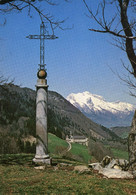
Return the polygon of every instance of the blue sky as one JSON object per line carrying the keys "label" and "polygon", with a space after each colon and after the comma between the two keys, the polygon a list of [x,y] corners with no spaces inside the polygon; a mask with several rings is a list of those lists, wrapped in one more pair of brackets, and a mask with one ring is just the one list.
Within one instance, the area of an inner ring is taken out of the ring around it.
{"label": "blue sky", "polygon": [[[45,61],[47,65],[49,91],[50,90],[56,91],[65,97],[71,93],[75,93],[87,91],[103,96],[107,101],[123,101],[132,103],[136,103],[136,100],[129,95],[129,90],[121,80],[110,70],[118,71],[120,75],[127,74],[122,66],[121,59],[128,65],[129,63],[125,53],[108,42],[112,42],[112,37],[101,34],[90,32],[88,28],[96,27],[95,22],[86,16],[87,11],[81,0],[71,0],[71,3],[67,3],[61,0],[60,5],[52,7],[49,6],[46,8],[50,14],[54,15],[55,18],[62,19],[68,18],[62,27],[70,27],[75,26],[70,30],[64,30],[56,29],[55,35],[60,38],[56,40],[45,40]],[[11,78],[15,78],[15,83],[20,84],[24,87],[35,89],[37,69],[40,61],[39,52],[39,40],[30,40],[24,37],[30,34],[39,34],[40,23],[40,19],[37,13],[32,10],[32,18],[29,17],[26,9],[21,13],[13,13],[1,16],[1,22],[6,18],[7,22],[5,26],[0,26],[0,40],[1,44],[0,51],[0,63],[1,73],[5,76],[11,76]],[[93,8],[96,8],[96,1],[92,1]],[[114,13],[114,8],[111,12]]]}

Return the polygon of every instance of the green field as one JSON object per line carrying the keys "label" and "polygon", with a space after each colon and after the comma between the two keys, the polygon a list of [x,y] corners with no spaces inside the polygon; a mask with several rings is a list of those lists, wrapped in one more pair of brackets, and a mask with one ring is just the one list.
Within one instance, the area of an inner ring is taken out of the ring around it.
{"label": "green field", "polygon": [[[91,159],[91,156],[89,155],[88,148],[86,146],[78,144],[73,143],[72,145],[72,149],[66,154],[65,154],[67,158],[74,159],[78,161],[84,162],[85,163],[89,163]],[[65,140],[63,140],[54,135],[49,133],[48,137],[48,141],[49,151],[51,155],[52,157],[53,155],[53,157],[57,155],[58,157],[59,153],[58,151],[57,153],[57,150],[60,151],[60,156],[64,156],[62,155],[61,154],[61,150],[63,155],[63,151],[67,150],[68,144]]]}
{"label": "green field", "polygon": [[48,136],[48,149],[51,154],[56,154],[56,150],[63,147],[65,150],[68,146],[68,143],[66,141],[59,138],[53,134],[49,133]]}
{"label": "green field", "polygon": [[[68,143],[64,140],[61,139],[54,135],[49,133],[48,136],[48,144],[49,154],[52,158],[57,159],[55,158],[72,160],[79,162],[87,164],[93,159],[94,161],[94,159],[89,153],[89,151],[87,147],[83,145],[72,143],[72,149],[68,152],[66,152],[67,146],[68,148]],[[11,161],[14,165],[14,162],[19,161],[17,162],[21,164],[27,157],[28,162],[30,161],[31,163],[31,159],[34,158],[34,154],[29,154],[29,156],[26,154],[7,155],[9,154],[5,155],[0,155],[3,157],[1,158],[0,159],[0,163],[4,163],[7,164]],[[128,152],[120,150],[113,148],[111,148],[111,152],[112,151],[115,158],[119,158],[128,159]],[[106,147],[108,147],[107,145]]]}
{"label": "green field", "polygon": [[[86,146],[78,144],[72,143],[72,148],[69,153],[68,156],[69,157],[70,157],[77,160],[78,161],[84,162],[85,163],[89,163],[91,161],[92,157],[89,153],[88,148]],[[54,135],[49,133],[48,137],[48,141],[49,151],[51,155],[51,156],[55,157],[56,155],[58,156],[57,150],[60,150],[60,155],[61,153],[61,149],[63,153],[63,149],[64,151],[68,146],[68,145],[66,141],[61,139]],[[111,152],[112,151],[115,158],[121,158],[129,160],[128,159],[128,152],[126,151],[121,150],[113,148],[111,148]]]}
{"label": "green field", "polygon": [[128,160],[128,152],[126,151],[118,150],[120,149],[111,148],[111,149],[113,153],[116,158],[120,158]]}
{"label": "green field", "polygon": [[81,161],[87,163],[88,165],[89,161],[90,163],[91,157],[90,155],[87,147],[83,145],[73,143],[72,145],[72,149],[70,151],[72,154],[76,156],[77,155],[80,161],[81,158]]}
{"label": "green field", "polygon": [[[53,166],[46,166],[44,170],[38,170],[34,169],[34,165],[31,160],[34,158],[34,154],[12,154],[0,155],[0,195],[11,194],[47,194],[57,195],[78,194],[106,195],[112,194],[115,195],[127,195],[136,194],[136,181],[134,180],[105,179],[100,175],[93,171],[88,174],[80,174],[73,171],[75,165],[83,164],[87,164],[91,160],[91,156],[89,155],[88,148],[84,146],[77,144],[72,144],[72,148],[70,152],[68,152],[68,156],[64,156],[61,154],[68,146],[67,142],[50,133],[48,138],[50,157],[51,155],[53,159]],[[121,158],[127,158],[127,153],[123,151],[115,149],[111,149],[116,157]],[[66,164],[64,163],[71,164],[68,166],[61,166],[61,163]],[[57,150],[61,151],[59,154]]]}
{"label": "green field", "polygon": [[57,170],[53,167],[49,167],[44,170],[36,170],[33,166],[23,165],[10,165],[6,166],[0,165],[0,194],[27,194],[50,194],[55,195],[55,194],[59,195],[67,194],[71,195],[72,194],[80,194],[103,195],[107,195],[111,194],[116,195],[127,195],[136,194],[136,180],[125,180],[109,179],[105,179],[95,173],[91,172],[90,174],[81,174],[75,173],[72,169],[64,168],[57,169]]}

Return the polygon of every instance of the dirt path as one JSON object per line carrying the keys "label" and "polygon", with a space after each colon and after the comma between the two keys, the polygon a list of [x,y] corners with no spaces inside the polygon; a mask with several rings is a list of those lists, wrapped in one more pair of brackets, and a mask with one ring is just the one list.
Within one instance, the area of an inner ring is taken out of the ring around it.
{"label": "dirt path", "polygon": [[67,149],[67,152],[71,150],[72,146],[70,142],[67,141],[67,142],[69,145]]}

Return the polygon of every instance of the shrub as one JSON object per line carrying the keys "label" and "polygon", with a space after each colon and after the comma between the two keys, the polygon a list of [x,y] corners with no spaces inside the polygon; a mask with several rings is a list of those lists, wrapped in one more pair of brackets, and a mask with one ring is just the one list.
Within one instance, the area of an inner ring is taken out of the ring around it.
{"label": "shrub", "polygon": [[90,140],[89,143],[89,151],[91,156],[95,157],[96,160],[100,161],[107,155],[113,157],[113,155],[112,151],[108,148],[104,147],[104,146],[101,142],[97,141]]}
{"label": "shrub", "polygon": [[55,150],[55,154],[62,155],[66,152],[66,147],[62,146],[57,146]]}
{"label": "shrub", "polygon": [[2,132],[4,133],[0,133],[0,153],[3,154],[7,154],[18,153],[19,151],[19,146],[18,148],[17,143],[14,137],[12,137],[8,136],[6,132]]}

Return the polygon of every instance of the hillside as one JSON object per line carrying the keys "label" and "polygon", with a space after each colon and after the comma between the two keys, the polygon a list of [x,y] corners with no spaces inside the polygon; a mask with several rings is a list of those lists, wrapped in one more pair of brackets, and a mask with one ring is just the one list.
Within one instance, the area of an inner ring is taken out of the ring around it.
{"label": "hillside", "polygon": [[134,105],[124,102],[117,101],[115,102],[110,102],[106,100],[101,96],[95,94],[91,94],[91,93],[86,91],[86,92],[74,94],[75,93],[70,94],[67,98],[68,101],[76,107],[89,118],[97,123],[107,127],[124,126],[128,126],[131,124],[134,113],[136,107]]}
{"label": "hillside", "polygon": [[127,138],[129,133],[131,129],[130,125],[129,127],[112,127],[111,130],[113,132],[118,136],[124,139],[125,138]]}
{"label": "hillside", "polygon": [[[69,102],[59,94],[55,92],[49,91],[48,94],[48,131],[57,135],[57,136],[65,138],[66,135],[70,133],[70,130],[74,134],[83,134],[87,136],[95,137],[97,139],[118,139],[118,137],[108,129],[95,123],[91,120],[85,116],[76,108]],[[9,85],[5,85],[0,87],[0,132],[3,128],[10,132],[10,134],[19,134],[19,131],[22,136],[29,134],[35,136],[35,103],[36,93],[34,90],[26,88],[22,88],[18,86],[14,85]]]}

